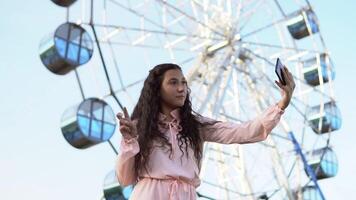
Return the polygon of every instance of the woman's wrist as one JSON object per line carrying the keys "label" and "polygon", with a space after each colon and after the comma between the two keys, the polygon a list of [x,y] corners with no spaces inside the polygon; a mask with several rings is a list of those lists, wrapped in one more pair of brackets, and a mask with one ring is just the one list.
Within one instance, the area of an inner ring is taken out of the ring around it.
{"label": "woman's wrist", "polygon": [[282,110],[285,110],[285,106],[280,102],[282,101],[278,102],[277,106]]}
{"label": "woman's wrist", "polygon": [[283,110],[285,110],[289,104],[289,98],[285,97],[278,102],[278,107]]}
{"label": "woman's wrist", "polygon": [[127,143],[129,143],[138,139],[138,135],[134,136],[129,136],[123,137],[123,140]]}

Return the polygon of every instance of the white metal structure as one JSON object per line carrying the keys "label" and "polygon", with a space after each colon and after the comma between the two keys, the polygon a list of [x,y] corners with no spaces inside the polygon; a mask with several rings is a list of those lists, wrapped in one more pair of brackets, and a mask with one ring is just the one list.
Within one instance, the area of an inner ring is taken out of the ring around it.
{"label": "white metal structure", "polygon": [[[281,98],[279,89],[274,82],[277,78],[274,71],[275,60],[278,56],[293,74],[296,84],[295,95],[280,123],[266,141],[255,144],[237,145],[222,145],[208,142],[205,146],[201,175],[202,183],[197,192],[214,199],[295,199],[299,197],[294,193],[310,182],[305,174],[303,165],[294,150],[294,146],[286,134],[292,130],[304,150],[308,152],[329,145],[330,134],[316,135],[309,126],[307,112],[310,107],[320,105],[322,114],[324,102],[335,101],[333,81],[324,82],[319,69],[320,84],[316,86],[307,85],[303,75],[303,61],[324,53],[328,53],[318,25],[319,31],[299,40],[294,39],[288,31],[287,26],[304,16],[304,11],[312,8],[307,0],[184,0],[179,1],[161,0],[111,0],[91,1],[80,0],[67,10],[67,20],[78,23],[88,30],[90,26],[95,28],[99,45],[116,94],[122,103],[132,110],[142,86],[142,81],[147,75],[148,70],[158,63],[173,62],[181,65],[186,75],[190,86],[194,109],[203,115],[225,121],[240,123],[254,118],[269,106],[276,103]],[[106,101],[114,103],[102,78],[102,64],[98,59],[98,49],[94,49],[93,60],[86,66],[78,69],[83,84],[89,88],[88,95],[102,96]]]}

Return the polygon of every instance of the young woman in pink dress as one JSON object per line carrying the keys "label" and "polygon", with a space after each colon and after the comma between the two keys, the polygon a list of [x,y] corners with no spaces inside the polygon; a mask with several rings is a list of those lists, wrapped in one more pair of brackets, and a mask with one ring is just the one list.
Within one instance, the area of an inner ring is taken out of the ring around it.
{"label": "young woman in pink dress", "polygon": [[215,142],[225,144],[240,143],[238,144],[258,142],[264,140],[279,121],[282,114],[290,102],[295,85],[291,74],[285,67],[283,72],[287,82],[285,86],[276,81],[277,85],[281,88],[282,98],[279,102],[271,106],[253,120],[238,124],[213,120],[202,116],[192,110],[187,83],[179,65],[167,63],[158,65],[153,68],[146,79],[137,104],[131,116],[126,111],[116,114],[120,122],[120,131],[123,136],[120,147],[121,151],[117,159],[116,170],[117,177],[121,186],[135,185],[130,200],[196,200],[196,189],[200,184],[199,174],[204,142]]}

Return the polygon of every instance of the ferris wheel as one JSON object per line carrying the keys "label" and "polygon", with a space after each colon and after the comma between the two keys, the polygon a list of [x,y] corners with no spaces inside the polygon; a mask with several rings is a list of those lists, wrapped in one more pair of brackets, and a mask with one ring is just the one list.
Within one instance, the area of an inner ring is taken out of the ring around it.
{"label": "ferris wheel", "polygon": [[[145,77],[149,69],[162,62],[173,62],[179,64],[186,74],[194,108],[200,114],[220,120],[241,123],[252,119],[269,106],[276,103],[280,98],[280,91],[274,83],[276,77],[274,69],[276,59],[280,58],[293,75],[296,83],[296,92],[280,123],[266,140],[257,144],[235,145],[223,145],[212,143],[205,143],[201,176],[202,184],[197,190],[197,196],[202,199],[325,199],[319,180],[337,175],[338,163],[330,141],[331,134],[341,128],[341,117],[334,92],[335,69],[329,52],[322,37],[321,27],[313,8],[307,0],[184,0],[180,1],[160,0],[105,0],[99,1],[51,0],[56,4],[65,8],[67,19],[55,31],[40,43],[40,56],[43,63],[51,72],[60,75],[75,74],[84,101],[69,108],[63,115],[61,127],[65,139],[75,148],[84,149],[107,141],[115,152],[119,142],[112,144],[110,140],[115,131],[116,124],[114,111],[126,106],[131,111],[136,102]],[[114,172],[110,172],[105,179],[104,194],[105,199],[127,199],[133,187],[121,188],[116,181]]]}

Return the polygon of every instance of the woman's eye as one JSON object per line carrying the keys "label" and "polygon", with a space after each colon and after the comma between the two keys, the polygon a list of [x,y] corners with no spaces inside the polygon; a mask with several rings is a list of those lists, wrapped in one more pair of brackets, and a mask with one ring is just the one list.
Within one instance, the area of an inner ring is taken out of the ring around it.
{"label": "woman's eye", "polygon": [[181,81],[181,82],[176,80],[174,81],[170,81],[169,84],[174,85],[176,85],[180,83],[184,85],[187,85],[187,81]]}
{"label": "woman's eye", "polygon": [[171,81],[170,83],[174,85],[175,84],[177,84],[177,81]]}

